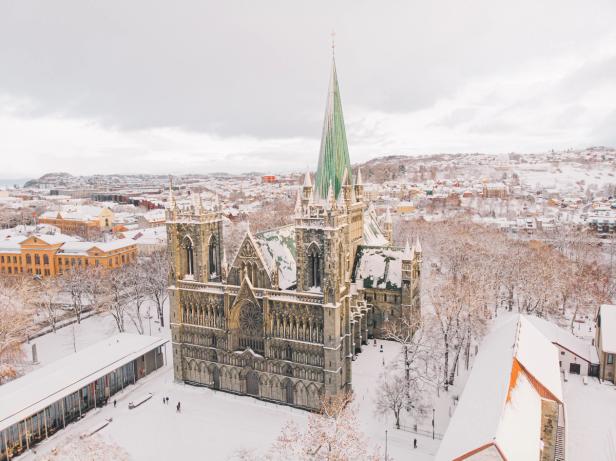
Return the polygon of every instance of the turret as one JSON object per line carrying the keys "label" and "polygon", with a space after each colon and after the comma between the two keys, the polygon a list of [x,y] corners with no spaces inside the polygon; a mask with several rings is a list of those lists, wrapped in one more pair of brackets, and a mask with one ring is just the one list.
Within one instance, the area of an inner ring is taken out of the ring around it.
{"label": "turret", "polygon": [[310,173],[308,170],[305,175],[302,190],[302,206],[305,207],[309,205],[312,201],[313,191],[313,187],[311,179]]}
{"label": "turret", "polygon": [[388,241],[391,246],[393,243],[393,223],[390,211],[390,210],[389,206],[386,211],[386,212],[383,223],[383,228],[384,234]]}
{"label": "turret", "polygon": [[173,192],[173,186],[172,177],[173,176],[169,175],[169,180],[168,203],[168,220],[173,220],[176,218],[177,210],[177,205]]}
{"label": "turret", "polygon": [[277,261],[273,261],[271,271],[271,281],[272,289],[276,290],[279,289],[279,265]]}
{"label": "turret", "polygon": [[342,183],[342,188],[343,194],[340,195],[343,197],[345,206],[347,210],[351,207],[350,206],[354,201],[353,187],[351,183],[350,177],[349,170],[345,170]]}
{"label": "turret", "polygon": [[356,176],[354,188],[357,201],[363,201],[364,195],[364,188],[363,181],[361,173],[361,168],[358,167],[358,168]]}
{"label": "turret", "polygon": [[419,320],[419,281],[415,276],[415,263],[416,255],[414,249],[410,247],[407,239],[401,262],[402,264],[402,274],[401,307],[403,315],[406,319],[408,315],[411,315],[413,319]]}
{"label": "turret", "polygon": [[227,282],[228,272],[228,263],[226,255],[226,251],[223,247],[223,253],[221,265],[221,272],[222,282],[225,283]]}
{"label": "turret", "polygon": [[302,204],[302,197],[300,192],[298,188],[296,197],[296,201],[294,209],[294,215],[297,216],[301,216],[302,214],[303,209]]}

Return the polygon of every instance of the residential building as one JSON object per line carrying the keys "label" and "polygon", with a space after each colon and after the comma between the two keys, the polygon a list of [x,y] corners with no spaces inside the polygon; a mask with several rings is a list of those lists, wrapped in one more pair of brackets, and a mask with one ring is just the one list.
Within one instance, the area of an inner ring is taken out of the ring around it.
{"label": "residential building", "polygon": [[118,237],[120,240],[127,239],[124,241],[133,241],[137,246],[138,255],[147,255],[159,251],[164,251],[167,247],[167,233],[165,225],[140,229],[130,230],[126,230],[118,233]]}
{"label": "residential building", "polygon": [[39,216],[38,222],[44,224],[50,224],[60,228],[63,233],[74,235],[87,236],[96,231],[101,231],[110,230],[113,226],[113,221],[114,217],[113,213],[109,208],[92,206],[80,206],[78,207],[68,207],[59,211],[46,211]]}
{"label": "residential building", "polygon": [[483,198],[506,198],[508,194],[508,190],[506,184],[502,183],[484,183],[482,189],[482,194]]}
{"label": "residential building", "polygon": [[616,384],[615,360],[616,356],[616,305],[609,305],[605,304],[600,306],[599,312],[597,316],[596,323],[595,343],[599,359],[600,368],[599,375],[600,379],[610,381]]}
{"label": "residential building", "polygon": [[564,372],[586,376],[599,376],[599,358],[595,346],[577,337],[569,331],[564,329],[549,321],[535,316],[528,316],[527,319],[551,342],[556,346],[559,352],[559,365],[561,372]]}

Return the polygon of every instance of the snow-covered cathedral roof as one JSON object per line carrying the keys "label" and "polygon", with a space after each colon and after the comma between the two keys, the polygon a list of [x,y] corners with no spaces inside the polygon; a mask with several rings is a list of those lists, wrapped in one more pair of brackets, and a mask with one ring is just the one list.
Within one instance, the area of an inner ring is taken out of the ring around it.
{"label": "snow-covered cathedral roof", "polygon": [[267,268],[270,269],[277,263],[279,267],[279,285],[281,289],[288,289],[296,284],[296,259],[295,228],[292,224],[281,227],[261,232],[256,234],[255,238]]}
{"label": "snow-covered cathedral roof", "polygon": [[404,250],[393,247],[380,247],[360,246],[357,253],[353,280],[360,283],[365,288],[398,289],[401,287],[402,273],[402,262]]}
{"label": "snow-covered cathedral roof", "polygon": [[373,246],[388,245],[389,243],[382,231],[378,222],[378,216],[371,202],[364,213],[364,223],[363,236],[365,245]]}

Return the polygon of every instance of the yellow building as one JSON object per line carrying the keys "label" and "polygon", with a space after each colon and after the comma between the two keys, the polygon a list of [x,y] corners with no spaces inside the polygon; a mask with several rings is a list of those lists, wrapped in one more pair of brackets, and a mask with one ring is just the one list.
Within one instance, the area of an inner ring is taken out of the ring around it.
{"label": "yellow building", "polygon": [[73,267],[94,267],[115,268],[120,267],[135,260],[137,253],[137,246],[135,242],[120,240],[108,242],[82,242],[65,235],[32,235],[8,237],[0,241],[0,274],[34,274],[42,276],[54,276],[60,274]]}
{"label": "yellow building", "polygon": [[416,209],[415,205],[411,202],[400,202],[397,207],[397,212],[399,215],[407,213],[412,213],[416,211]]}
{"label": "yellow building", "polygon": [[38,220],[39,224],[49,224],[58,227],[62,233],[82,235],[88,235],[90,231],[99,231],[110,230],[113,226],[114,213],[108,208],[104,207],[103,208],[92,206],[81,206],[73,209],[68,209],[61,211],[48,211],[41,214]]}

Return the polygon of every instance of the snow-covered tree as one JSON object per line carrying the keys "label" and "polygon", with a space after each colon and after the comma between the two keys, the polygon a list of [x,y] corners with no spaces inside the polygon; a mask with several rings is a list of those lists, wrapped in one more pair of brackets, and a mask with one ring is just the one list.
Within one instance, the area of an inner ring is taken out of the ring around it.
{"label": "snow-covered tree", "polygon": [[123,267],[109,272],[106,278],[106,284],[109,298],[105,305],[106,309],[112,316],[120,333],[125,331],[125,319],[130,297],[130,293],[128,287],[131,280],[126,267]]}
{"label": "snow-covered tree", "polygon": [[128,308],[125,311],[139,334],[144,334],[145,330],[144,325],[144,319],[147,315],[147,303],[149,294],[148,279],[148,273],[149,267],[143,260],[138,262],[128,265],[123,268],[125,279],[125,287],[129,304]]}
{"label": "snow-covered tree", "polygon": [[324,401],[318,414],[313,413],[308,416],[307,427],[305,431],[301,431],[293,421],[288,422],[284,427],[267,457],[272,460],[325,461],[379,460],[379,454],[371,453],[366,438],[359,428],[357,408],[352,402],[352,394],[341,394]]}
{"label": "snow-covered tree", "polygon": [[42,461],[128,461],[130,457],[126,450],[119,446],[104,440],[99,434],[94,435],[82,438],[74,437],[51,450],[50,454],[36,458]]}
{"label": "snow-covered tree", "polygon": [[36,328],[34,321],[34,309],[30,302],[32,298],[32,287],[30,279],[23,277],[0,277],[0,384],[18,376],[19,372],[19,366],[23,360],[22,344]]}
{"label": "snow-covered tree", "polygon": [[60,301],[61,285],[58,279],[54,277],[46,277],[37,281],[36,286],[38,294],[38,300],[37,305],[39,312],[43,314],[51,327],[53,332],[56,332],[56,328],[57,322],[63,311]]}
{"label": "snow-covered tree", "polygon": [[62,290],[70,295],[71,302],[71,306],[70,308],[78,323],[81,323],[81,318],[86,302],[86,281],[89,276],[89,274],[86,268],[80,265],[73,266],[62,275]]}
{"label": "snow-covered tree", "polygon": [[400,414],[402,410],[408,406],[408,402],[409,390],[407,382],[403,375],[392,373],[384,373],[380,380],[377,389],[377,393],[375,401],[376,405],[375,409],[377,414],[381,415],[385,415],[392,412],[395,420],[396,428],[400,429]]}
{"label": "snow-covered tree", "polygon": [[148,256],[147,263],[146,280],[148,297],[155,303],[159,320],[161,326],[164,326],[164,319],[163,310],[165,302],[168,297],[169,275],[169,265],[168,252],[164,251],[157,251]]}

